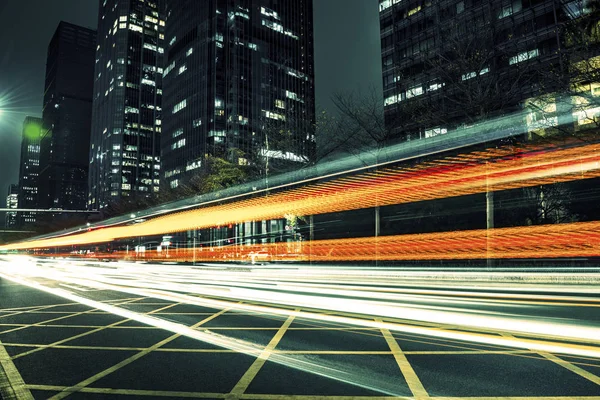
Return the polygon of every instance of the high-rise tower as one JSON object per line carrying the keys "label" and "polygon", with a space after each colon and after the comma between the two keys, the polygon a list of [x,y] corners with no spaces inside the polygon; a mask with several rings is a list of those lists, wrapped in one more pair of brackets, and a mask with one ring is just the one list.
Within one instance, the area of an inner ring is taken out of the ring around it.
{"label": "high-rise tower", "polygon": [[103,209],[111,202],[134,196],[147,196],[159,191],[162,78],[162,66],[164,30],[164,20],[161,14],[160,0],[100,0],[92,117],[92,136],[90,150],[90,165],[88,209]]}
{"label": "high-rise tower", "polygon": [[314,121],[315,117],[312,14],[312,0],[166,0],[165,64],[163,78],[165,94],[163,103],[162,164],[163,178],[168,187],[175,188],[198,172],[208,155],[221,157],[239,165],[253,164],[263,170],[274,163],[302,163],[308,161],[314,152]]}
{"label": "high-rise tower", "polygon": [[[40,140],[42,132],[43,119],[34,117],[27,116],[23,123],[20,164],[19,181],[19,207],[25,209],[35,209],[40,208],[38,202],[40,154]],[[33,212],[19,212],[18,225],[20,226],[32,224],[36,222],[36,214]]]}
{"label": "high-rise tower", "polygon": [[[549,93],[561,93],[575,83],[569,76],[578,68],[570,64],[569,54],[577,50],[573,29],[576,21],[586,13],[587,0],[443,0],[431,2],[418,0],[379,0],[385,118],[386,126],[392,136],[406,140],[435,136],[462,125],[469,125],[484,119],[518,111],[532,98]],[[556,109],[559,105],[551,104],[547,109]]]}
{"label": "high-rise tower", "polygon": [[40,182],[39,203],[42,208],[85,209],[87,201],[88,182],[89,151],[91,128],[92,96],[96,38],[96,31],[61,21],[48,47],[46,71],[43,116],[44,124],[40,149]]}

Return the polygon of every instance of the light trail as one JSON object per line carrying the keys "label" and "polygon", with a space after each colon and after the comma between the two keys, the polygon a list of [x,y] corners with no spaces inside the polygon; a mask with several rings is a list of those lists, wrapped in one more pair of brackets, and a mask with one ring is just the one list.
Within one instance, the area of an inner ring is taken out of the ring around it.
{"label": "light trail", "polygon": [[[556,224],[492,229],[487,229],[355,238],[255,244],[237,244],[210,247],[174,249],[169,253],[148,252],[137,254],[133,252],[116,252],[100,256],[104,258],[145,261],[198,262],[255,262],[259,254],[267,262],[317,262],[352,261],[467,260],[493,258],[498,259],[565,258],[600,257],[600,221]],[[77,257],[77,255],[60,254],[60,256]],[[56,253],[47,256],[56,257]]]}
{"label": "light trail", "polygon": [[[102,290],[108,290],[219,309],[227,308],[254,313],[284,317],[290,316],[323,323],[353,325],[437,338],[582,356],[600,358],[600,328],[595,322],[531,315],[532,311],[539,310],[540,304],[556,306],[567,305],[571,302],[589,302],[589,307],[599,307],[597,298],[534,294],[506,296],[500,293],[479,292],[462,295],[455,290],[432,295],[430,290],[413,290],[405,292],[394,288],[402,283],[402,274],[398,272],[395,280],[390,280],[390,270],[346,271],[342,268],[321,269],[313,275],[311,269],[272,271],[251,270],[247,273],[172,265],[133,264],[121,263],[107,267],[100,264],[90,266],[80,263],[70,264],[64,261],[47,262],[37,265],[35,261],[22,262],[20,258],[10,258],[10,262],[4,263],[0,277],[43,290],[54,290],[43,282],[58,282]],[[387,290],[363,285],[365,278],[372,280],[379,278],[380,283],[387,282]],[[324,280],[345,275],[345,280],[330,280],[331,285],[324,285]],[[501,337],[496,333],[509,333],[517,338]],[[374,318],[397,321],[376,322]],[[463,332],[454,329],[467,329],[475,332]],[[326,315],[321,312],[333,312],[337,315]],[[489,300],[502,299],[502,304]],[[240,301],[259,304],[239,304]],[[531,305],[532,300],[538,301],[538,305]],[[321,311],[309,312],[304,309]],[[292,311],[297,308],[303,311]]]}
{"label": "light trail", "polygon": [[[173,322],[90,299],[62,289],[49,287],[29,280],[13,276],[9,276],[0,273],[5,278],[14,282],[100,310],[167,331],[251,356],[258,357],[263,353],[264,347],[247,341],[227,337],[207,330],[201,331],[182,324]],[[271,354],[269,360],[276,363],[357,386],[393,396],[401,396],[397,391],[397,386],[393,380],[379,372],[370,370],[366,374],[354,365],[339,363],[330,363],[326,365],[322,362],[318,362],[301,355]]]}
{"label": "light trail", "polygon": [[53,247],[109,242],[115,239],[154,235],[221,226],[251,221],[281,219],[288,215],[312,215],[429,200],[494,191],[600,177],[600,144],[575,143],[565,148],[528,146],[522,149],[508,148],[474,152],[423,163],[413,167],[390,167],[371,173],[364,173],[280,192],[275,194],[161,216],[134,225],[106,228],[69,236],[19,243],[0,247],[0,250],[12,250]]}

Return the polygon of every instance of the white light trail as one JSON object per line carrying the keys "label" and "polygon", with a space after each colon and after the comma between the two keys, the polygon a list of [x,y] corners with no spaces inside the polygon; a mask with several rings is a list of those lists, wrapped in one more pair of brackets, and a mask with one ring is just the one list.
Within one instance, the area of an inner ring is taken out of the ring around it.
{"label": "white light trail", "polygon": [[[525,349],[600,358],[600,327],[593,323],[567,319],[538,316],[519,313],[521,309],[529,310],[540,305],[589,302],[587,306],[600,308],[597,298],[540,294],[508,294],[484,291],[482,287],[476,292],[462,292],[454,290],[440,291],[394,288],[402,283],[400,271],[393,272],[398,276],[390,280],[390,271],[380,274],[379,284],[386,282],[388,286],[366,286],[363,280],[377,278],[377,271],[346,270],[342,268],[316,269],[307,268],[278,270],[260,269],[243,272],[206,267],[196,268],[190,266],[124,263],[104,264],[74,263],[70,265],[64,261],[52,262],[46,260],[37,266],[30,262],[27,268],[19,267],[15,261],[4,266],[2,275],[9,279],[19,279],[24,284],[35,283],[42,279],[103,290],[110,290],[219,309],[223,308],[284,317],[294,315],[298,318],[327,323],[353,325],[438,338]],[[351,316],[329,315],[303,311],[290,311],[290,308],[313,309],[345,314]],[[489,334],[493,332],[524,336],[528,338],[510,338]],[[479,331],[471,333],[444,328],[446,325]],[[375,317],[402,321],[400,322],[375,322]],[[261,303],[266,305],[236,304],[240,301]],[[572,341],[586,344],[570,345],[559,341]],[[436,328],[422,327],[420,323],[433,324]],[[196,296],[207,296],[220,298],[201,298]]]}

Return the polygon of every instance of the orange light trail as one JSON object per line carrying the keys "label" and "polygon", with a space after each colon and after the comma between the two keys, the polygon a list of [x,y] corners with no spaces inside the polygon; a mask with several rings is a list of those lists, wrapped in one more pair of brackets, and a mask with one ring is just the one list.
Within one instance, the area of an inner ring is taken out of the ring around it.
{"label": "orange light trail", "polygon": [[[428,260],[456,260],[498,258],[548,258],[571,257],[600,257],[600,221],[588,222],[505,228],[489,230],[473,230],[341,239],[257,244],[244,244],[196,248],[173,249],[168,253],[146,252],[138,255],[134,252],[116,252],[109,255],[102,255],[101,258],[107,258],[154,261],[193,262],[229,261],[242,262],[302,262],[361,261],[378,260],[387,261]],[[68,253],[61,256],[78,257]]]}
{"label": "orange light trail", "polygon": [[[475,152],[423,163],[413,167],[392,167],[373,172],[359,174],[260,197],[166,215],[134,225],[107,228],[64,237],[18,243],[0,247],[0,250],[16,250],[77,245],[108,242],[116,239],[155,235],[214,227],[251,221],[269,220],[283,218],[287,215],[315,215],[466,195],[553,183],[600,177],[600,144],[594,143],[564,148],[548,147],[544,148],[531,146],[523,149],[506,148]],[[460,239],[452,233],[455,241]]]}

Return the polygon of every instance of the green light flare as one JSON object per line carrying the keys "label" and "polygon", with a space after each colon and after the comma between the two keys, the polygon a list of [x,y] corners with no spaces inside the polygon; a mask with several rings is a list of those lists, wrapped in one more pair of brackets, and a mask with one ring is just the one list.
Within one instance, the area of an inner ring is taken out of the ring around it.
{"label": "green light flare", "polygon": [[41,126],[35,123],[31,123],[26,125],[24,129],[24,136],[30,140],[36,140],[40,138],[41,134]]}

